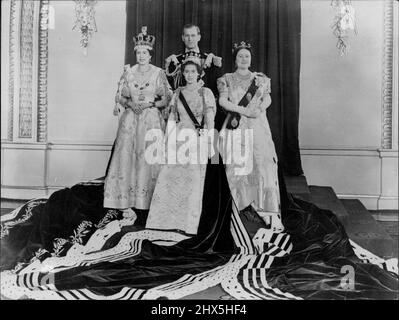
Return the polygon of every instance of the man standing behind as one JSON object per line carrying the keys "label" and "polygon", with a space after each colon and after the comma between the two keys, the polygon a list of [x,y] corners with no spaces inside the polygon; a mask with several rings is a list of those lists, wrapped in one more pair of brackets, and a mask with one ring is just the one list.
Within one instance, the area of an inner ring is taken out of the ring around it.
{"label": "man standing behind", "polygon": [[[173,90],[174,90],[183,85],[183,79],[180,68],[182,63],[187,57],[192,56],[199,58],[201,62],[202,71],[201,78],[204,83],[204,86],[210,88],[217,100],[218,95],[217,84],[217,80],[221,75],[222,58],[217,56],[212,53],[204,53],[200,51],[198,44],[201,39],[200,29],[197,25],[191,24],[187,24],[183,27],[182,40],[185,45],[185,52],[178,55],[173,54],[166,58],[165,65],[166,73],[169,83]],[[215,120],[215,128],[219,130],[222,126],[224,115],[218,106],[217,114]]]}

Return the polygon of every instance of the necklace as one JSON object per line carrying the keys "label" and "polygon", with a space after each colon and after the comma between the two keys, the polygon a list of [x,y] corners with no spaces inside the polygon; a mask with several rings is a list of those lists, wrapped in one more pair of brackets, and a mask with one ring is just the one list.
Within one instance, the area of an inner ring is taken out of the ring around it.
{"label": "necklace", "polygon": [[235,87],[239,87],[243,89],[243,90],[247,90],[248,87],[252,76],[252,73],[250,72],[249,71],[247,75],[243,75],[239,74],[237,71],[233,73],[233,80],[235,84]]}
{"label": "necklace", "polygon": [[251,73],[249,70],[247,74],[244,75],[240,74],[237,70],[235,73],[234,71],[234,76],[239,80],[247,80],[251,78]]}
{"label": "necklace", "polygon": [[[145,97],[143,91],[146,88],[150,86],[149,80],[152,74],[152,72],[150,72],[152,66],[148,65],[147,70],[143,71],[140,71],[137,67],[137,72],[139,76],[134,79],[133,83],[135,88],[139,90],[140,90],[140,92],[138,98],[139,101],[144,101],[145,99]],[[145,75],[147,76],[143,79],[135,79],[143,76]],[[137,83],[135,80],[138,80]]]}

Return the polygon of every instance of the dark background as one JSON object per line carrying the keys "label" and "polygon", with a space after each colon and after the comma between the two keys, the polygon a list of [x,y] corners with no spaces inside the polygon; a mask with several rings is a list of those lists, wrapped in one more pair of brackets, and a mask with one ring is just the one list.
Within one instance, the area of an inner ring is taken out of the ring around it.
{"label": "dark background", "polygon": [[303,173],[301,164],[298,137],[299,105],[299,92],[301,17],[300,0],[128,0],[126,9],[127,17],[126,50],[125,60],[127,64],[134,64],[133,37],[140,32],[142,26],[148,26],[148,34],[156,36],[155,53],[151,63],[164,68],[164,59],[172,53],[178,54],[184,51],[184,45],[181,40],[182,28],[184,24],[193,23],[200,27],[202,38],[199,44],[202,51],[207,53],[211,52],[223,58],[222,73],[233,72],[234,68],[232,57],[232,44],[243,40],[251,43],[253,48],[252,65],[251,70],[265,73],[272,80],[272,103],[267,112],[268,118],[280,163],[286,175],[299,175]]}

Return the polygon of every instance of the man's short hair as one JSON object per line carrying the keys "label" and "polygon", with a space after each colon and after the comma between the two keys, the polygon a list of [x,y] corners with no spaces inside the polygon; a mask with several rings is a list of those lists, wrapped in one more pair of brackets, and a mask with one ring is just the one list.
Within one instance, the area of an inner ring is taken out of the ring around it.
{"label": "man's short hair", "polygon": [[183,26],[182,35],[184,35],[184,30],[193,28],[194,26],[196,29],[199,36],[200,34],[200,30],[199,26],[196,25],[192,23],[187,23],[189,24],[186,24]]}

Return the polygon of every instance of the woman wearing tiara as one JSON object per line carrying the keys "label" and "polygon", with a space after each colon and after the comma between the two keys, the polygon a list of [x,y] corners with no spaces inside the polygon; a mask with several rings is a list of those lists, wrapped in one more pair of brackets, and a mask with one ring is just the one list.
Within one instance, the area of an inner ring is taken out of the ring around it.
{"label": "woman wearing tiara", "polygon": [[205,178],[207,170],[208,158],[211,154],[211,139],[208,140],[208,133],[213,134],[214,120],[216,109],[215,99],[211,90],[202,86],[202,81],[199,82],[201,70],[198,58],[194,53],[187,57],[182,66],[182,73],[185,80],[185,86],[178,88],[173,95],[170,105],[171,111],[168,122],[167,148],[168,162],[162,169],[157,182],[145,228],[167,230],[182,232],[188,235],[196,235],[202,211]]}
{"label": "woman wearing tiara", "polygon": [[171,94],[164,71],[150,63],[153,52],[155,37],[147,34],[147,28],[143,27],[141,33],[134,38],[137,64],[131,67],[127,65],[120,80],[116,100],[115,115],[122,109],[114,149],[105,181],[104,190],[104,207],[124,210],[124,218],[129,218],[132,224],[137,216],[131,208],[142,210],[148,210],[160,168],[159,164],[148,164],[145,158],[145,150],[149,142],[145,141],[146,133],[152,129],[158,129],[163,133],[165,126],[164,120],[160,108],[167,106]]}
{"label": "woman wearing tiara", "polygon": [[[271,226],[272,232],[280,232],[284,229],[281,221],[279,188],[277,168],[277,158],[268,121],[266,115],[266,109],[271,105],[270,88],[270,79],[261,73],[250,71],[252,51],[250,43],[243,42],[234,45],[233,58],[237,66],[235,73],[228,73],[218,79],[218,89],[220,94],[219,103],[229,114],[224,123],[220,135],[220,145],[222,153],[222,157],[226,167],[226,172],[235,206],[241,211],[251,205],[266,223]],[[245,165],[241,164],[237,155],[237,148],[244,148],[248,150]]]}

